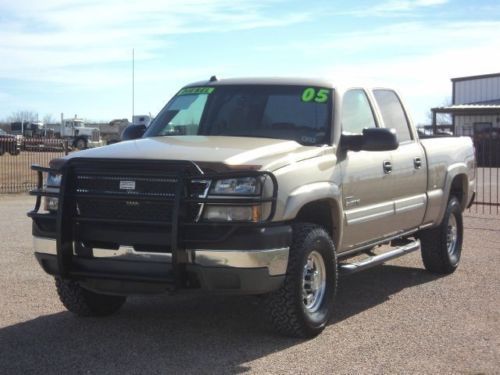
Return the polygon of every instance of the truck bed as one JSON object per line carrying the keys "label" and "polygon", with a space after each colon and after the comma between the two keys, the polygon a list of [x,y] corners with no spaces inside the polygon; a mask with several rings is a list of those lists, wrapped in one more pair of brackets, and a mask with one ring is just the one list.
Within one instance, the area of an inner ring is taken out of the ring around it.
{"label": "truck bed", "polygon": [[475,174],[474,149],[472,141],[470,137],[437,137],[433,138],[420,139],[420,142],[425,152],[428,168],[427,188],[428,196],[428,207],[425,218],[424,224],[431,221],[439,221],[439,218],[442,214],[442,199],[444,198],[445,192],[450,191],[450,186],[452,182],[447,180],[447,176],[452,175],[449,172],[453,170],[462,170],[465,175],[469,176],[469,180],[463,182],[466,186],[467,196],[459,197],[464,208],[470,201],[475,190]]}

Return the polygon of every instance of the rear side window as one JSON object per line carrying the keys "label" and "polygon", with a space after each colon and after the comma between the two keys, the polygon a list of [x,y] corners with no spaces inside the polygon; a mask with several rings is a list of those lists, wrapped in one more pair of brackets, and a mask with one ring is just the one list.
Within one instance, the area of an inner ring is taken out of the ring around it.
{"label": "rear side window", "polygon": [[371,128],[376,127],[376,125],[371,107],[367,97],[364,91],[360,89],[355,89],[347,91],[344,95],[342,107],[342,130],[344,133],[361,134],[364,128]]}
{"label": "rear side window", "polygon": [[401,103],[395,92],[391,90],[374,90],[373,93],[380,110],[384,124],[386,128],[393,128],[397,131],[398,140],[401,142],[407,141],[412,139],[409,128],[409,124]]}

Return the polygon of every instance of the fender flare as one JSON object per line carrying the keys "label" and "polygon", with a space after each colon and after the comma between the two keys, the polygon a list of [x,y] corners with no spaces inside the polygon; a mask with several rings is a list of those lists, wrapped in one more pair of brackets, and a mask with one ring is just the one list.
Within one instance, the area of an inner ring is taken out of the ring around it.
{"label": "fender flare", "polygon": [[343,211],[341,190],[339,186],[331,182],[324,181],[326,182],[318,182],[300,186],[291,192],[287,198],[283,213],[283,220],[294,220],[302,208],[308,204],[320,201],[328,200],[334,205],[332,215],[333,226],[337,225],[337,230],[332,228],[332,233],[337,233],[334,241],[337,246],[342,242],[342,235]]}
{"label": "fender flare", "polygon": [[[447,169],[446,176],[443,189],[443,203],[440,210],[436,221],[436,225],[439,225],[443,220],[447,205],[447,203],[450,197],[452,183],[455,178],[460,175],[464,175],[467,176],[468,169],[465,163],[457,163],[450,165]],[[463,210],[467,205],[468,198],[469,192],[469,185],[467,182],[463,187],[464,190],[462,200],[460,203]]]}

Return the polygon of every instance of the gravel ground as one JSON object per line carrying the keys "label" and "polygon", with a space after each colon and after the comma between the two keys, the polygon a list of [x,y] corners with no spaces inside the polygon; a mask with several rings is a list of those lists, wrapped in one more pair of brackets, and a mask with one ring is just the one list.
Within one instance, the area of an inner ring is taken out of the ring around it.
{"label": "gravel ground", "polygon": [[418,253],[392,261],[385,265],[341,279],[335,317],[320,337],[307,341],[279,337],[266,329],[259,307],[261,301],[255,297],[161,296],[148,298],[132,297],[118,314],[109,318],[78,318],[65,311],[57,297],[52,278],[43,273],[32,256],[30,220],[24,214],[32,205],[33,198],[19,195],[0,196],[0,373],[86,374],[251,373],[303,373],[376,374],[397,373],[449,374],[500,374],[500,216],[467,216],[465,220],[466,234],[461,267],[448,277],[437,277],[424,272]]}

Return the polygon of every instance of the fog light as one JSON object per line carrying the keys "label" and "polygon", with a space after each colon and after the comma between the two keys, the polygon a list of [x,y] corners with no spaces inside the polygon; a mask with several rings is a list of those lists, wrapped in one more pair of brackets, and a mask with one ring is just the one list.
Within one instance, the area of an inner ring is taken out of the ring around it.
{"label": "fog light", "polygon": [[206,206],[203,217],[204,219],[212,221],[244,221],[257,222],[261,220],[261,206]]}

